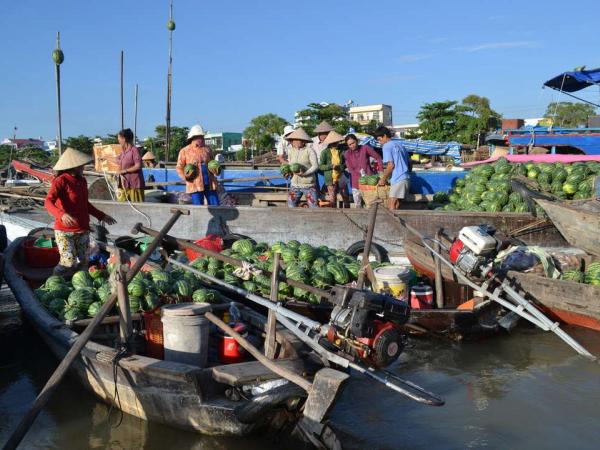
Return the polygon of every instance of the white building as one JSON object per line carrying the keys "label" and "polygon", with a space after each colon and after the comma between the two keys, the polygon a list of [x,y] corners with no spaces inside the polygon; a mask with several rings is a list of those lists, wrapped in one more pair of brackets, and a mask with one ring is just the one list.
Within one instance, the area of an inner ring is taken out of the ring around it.
{"label": "white building", "polygon": [[391,105],[379,104],[374,105],[356,106],[349,108],[349,116],[350,120],[360,123],[361,125],[365,125],[373,120],[386,126],[392,126],[393,121],[392,118],[392,109]]}
{"label": "white building", "polygon": [[419,132],[419,123],[410,124],[394,125],[389,128],[395,133],[396,137],[403,138],[409,133],[412,134]]}

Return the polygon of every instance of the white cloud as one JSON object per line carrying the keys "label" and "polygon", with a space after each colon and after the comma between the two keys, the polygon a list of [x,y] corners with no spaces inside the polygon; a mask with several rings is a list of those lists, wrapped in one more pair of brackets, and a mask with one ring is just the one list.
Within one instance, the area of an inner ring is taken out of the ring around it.
{"label": "white cloud", "polygon": [[539,42],[533,41],[508,41],[506,42],[486,43],[465,47],[461,47],[454,49],[460,51],[473,52],[502,49],[529,48],[534,48],[539,46]]}
{"label": "white cloud", "polygon": [[412,55],[402,55],[397,59],[401,62],[410,63],[432,58],[433,55],[429,54],[416,54]]}

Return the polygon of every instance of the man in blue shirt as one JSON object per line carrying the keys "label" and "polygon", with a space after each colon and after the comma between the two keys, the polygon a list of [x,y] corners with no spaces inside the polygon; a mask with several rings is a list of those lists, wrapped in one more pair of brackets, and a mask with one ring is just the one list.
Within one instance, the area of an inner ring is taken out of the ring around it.
{"label": "man in blue shirt", "polygon": [[404,199],[409,194],[410,180],[410,166],[408,153],[399,141],[391,140],[392,134],[388,127],[380,126],[374,131],[374,136],[383,147],[383,162],[386,166],[379,179],[379,186],[384,186],[389,179],[390,185],[390,192],[388,200],[388,208],[391,210],[400,208],[400,201]]}

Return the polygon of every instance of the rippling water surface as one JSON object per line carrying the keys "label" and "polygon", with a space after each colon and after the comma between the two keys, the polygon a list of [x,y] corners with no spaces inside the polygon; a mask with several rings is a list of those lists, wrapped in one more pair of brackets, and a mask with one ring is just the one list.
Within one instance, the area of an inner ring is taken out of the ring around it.
{"label": "rippling water surface", "polygon": [[[463,449],[472,448],[531,449],[600,448],[600,365],[577,356],[554,335],[523,327],[506,336],[500,336],[476,342],[452,343],[443,339],[413,340],[398,364],[392,367],[398,374],[442,395],[447,405],[439,408],[425,406],[412,402],[366,379],[353,376],[331,415],[346,448],[367,449]],[[145,421],[126,415],[118,428],[112,428],[107,421],[108,406],[98,401],[72,379],[67,379],[38,419],[24,442],[23,448],[195,449],[280,449],[282,445],[265,436],[234,439],[205,437]],[[18,332],[0,336],[2,347],[0,355],[0,442],[4,442],[9,432],[24,413],[57,364],[49,350],[25,325]],[[595,354],[600,355],[600,333],[577,330],[569,330]],[[113,421],[119,417],[113,412]]]}

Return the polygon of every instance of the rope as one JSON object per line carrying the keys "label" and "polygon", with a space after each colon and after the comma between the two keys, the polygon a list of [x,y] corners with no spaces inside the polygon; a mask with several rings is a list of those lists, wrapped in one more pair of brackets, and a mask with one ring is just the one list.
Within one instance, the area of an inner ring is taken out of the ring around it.
{"label": "rope", "polygon": [[[135,207],[131,202],[128,195],[125,193],[125,197],[128,204],[132,209],[145,218],[149,228],[153,227],[152,226],[151,218],[146,214]],[[103,170],[104,177],[109,190],[109,192],[113,201],[117,201],[113,194],[116,194],[116,190],[113,189],[112,183],[108,179],[106,170]]]}
{"label": "rope", "polygon": [[[121,405],[120,398],[118,390],[117,377],[117,370],[119,362],[128,352],[126,345],[121,345],[119,348],[117,353],[113,359],[112,363],[113,375],[113,381],[115,386],[114,395],[113,393],[114,402],[112,402],[107,415],[107,419],[108,423],[111,428],[118,428],[121,424],[124,416]],[[116,403],[119,411],[119,419],[117,423],[113,424],[111,420],[111,416]]]}
{"label": "rope", "polygon": [[[352,219],[345,213],[343,209],[340,209],[341,214],[355,227],[361,231],[364,235],[367,232],[366,227],[364,227],[360,225]],[[397,239],[396,240],[392,239],[385,239],[374,234],[373,235],[373,239],[380,242],[386,243],[392,245],[401,245],[401,240]]]}

